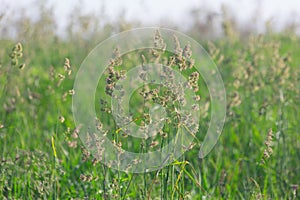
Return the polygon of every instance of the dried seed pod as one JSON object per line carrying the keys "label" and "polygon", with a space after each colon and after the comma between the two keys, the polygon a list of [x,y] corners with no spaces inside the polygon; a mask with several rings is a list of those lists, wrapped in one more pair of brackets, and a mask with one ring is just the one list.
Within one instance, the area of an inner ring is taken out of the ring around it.
{"label": "dried seed pod", "polygon": [[74,95],[75,94],[75,90],[73,89],[71,90],[69,90],[68,93],[70,95]]}
{"label": "dried seed pod", "polygon": [[19,58],[22,58],[23,54],[22,52],[17,52],[16,56]]}
{"label": "dried seed pod", "polygon": [[183,56],[189,59],[192,55],[192,52],[190,43],[188,43],[185,47],[183,51]]}
{"label": "dried seed pod", "polygon": [[62,116],[59,116],[59,120],[62,124],[65,120],[66,119]]}
{"label": "dried seed pod", "polygon": [[23,50],[22,45],[21,43],[17,43],[16,48],[17,51],[22,51]]}
{"label": "dried seed pod", "polygon": [[65,79],[65,76],[61,74],[58,74],[58,78],[61,80]]}
{"label": "dried seed pod", "polygon": [[20,69],[24,69],[26,65],[25,63],[24,63],[20,65],[19,68]]}
{"label": "dried seed pod", "polygon": [[152,141],[150,144],[150,148],[153,148],[159,144],[159,142],[157,141]]}

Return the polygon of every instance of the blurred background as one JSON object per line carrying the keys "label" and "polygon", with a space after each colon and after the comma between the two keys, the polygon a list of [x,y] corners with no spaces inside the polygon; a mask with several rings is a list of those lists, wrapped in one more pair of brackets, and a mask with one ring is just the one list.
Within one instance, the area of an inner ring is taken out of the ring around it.
{"label": "blurred background", "polygon": [[136,27],[153,26],[162,26],[180,30],[180,31],[189,32],[194,36],[206,39],[218,38],[223,36],[222,22],[229,19],[234,29],[239,30],[241,36],[247,36],[250,32],[259,33],[264,33],[271,29],[276,32],[280,32],[289,30],[300,34],[300,2],[296,0],[218,0],[214,1],[204,0],[187,0],[183,1],[175,0],[167,0],[163,1],[157,0],[146,1],[140,0],[129,0],[125,1],[111,0],[91,1],[75,0],[67,0],[63,1],[55,0],[28,0],[18,1],[2,0],[0,11],[0,28],[1,37],[12,38],[16,38],[21,32],[29,34],[33,32],[32,27],[42,21],[45,29],[50,26],[55,27],[53,34],[57,35],[62,38],[67,38],[75,35],[80,32],[84,31],[82,37],[88,37],[94,35],[102,30],[107,29],[114,33]]}

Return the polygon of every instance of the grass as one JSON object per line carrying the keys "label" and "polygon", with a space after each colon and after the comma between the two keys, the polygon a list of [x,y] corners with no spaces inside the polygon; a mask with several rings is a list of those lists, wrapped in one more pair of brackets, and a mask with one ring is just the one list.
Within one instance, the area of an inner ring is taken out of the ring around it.
{"label": "grass", "polygon": [[[299,47],[300,38],[290,33],[270,33],[263,35],[253,35],[241,41],[229,35],[217,41],[202,44],[217,64],[223,78],[227,94],[227,117],[224,129],[219,141],[211,153],[204,159],[198,159],[199,144],[203,139],[201,133],[206,131],[210,115],[209,100],[206,87],[202,79],[196,80],[201,98],[199,105],[202,118],[199,124],[199,134],[194,146],[181,157],[172,161],[170,165],[152,172],[139,174],[116,171],[96,160],[86,151],[78,137],[79,127],[75,127],[72,116],[71,102],[74,77],[83,59],[93,47],[92,40],[80,40],[76,43],[48,36],[43,40],[19,43],[15,41],[1,40],[0,44],[0,105],[0,156],[0,193],[1,199],[160,199],[299,199],[299,160],[300,156],[299,125],[299,74],[300,70]],[[160,134],[156,140],[137,140],[122,136],[123,131],[114,125],[104,99],[102,104],[95,105],[98,110],[102,110],[98,115],[108,120],[102,126],[109,131],[109,139],[122,143],[122,147],[140,152],[151,151],[151,147],[158,148],[167,142],[173,136]],[[130,101],[138,124],[147,123],[146,101],[138,95],[145,90],[152,90],[155,85],[141,87]],[[176,130],[176,126],[169,124],[164,132],[172,133]],[[171,101],[168,108],[170,116],[176,105]],[[137,101],[145,106],[142,110],[134,107]],[[130,55],[124,55],[123,63],[130,62]],[[145,58],[149,60],[149,55],[144,51]],[[99,94],[106,92],[104,87],[102,92],[98,90]],[[186,77],[193,72],[188,71]],[[103,79],[103,85],[108,80]],[[108,103],[111,97],[107,95]],[[107,32],[100,35],[109,35]]]}

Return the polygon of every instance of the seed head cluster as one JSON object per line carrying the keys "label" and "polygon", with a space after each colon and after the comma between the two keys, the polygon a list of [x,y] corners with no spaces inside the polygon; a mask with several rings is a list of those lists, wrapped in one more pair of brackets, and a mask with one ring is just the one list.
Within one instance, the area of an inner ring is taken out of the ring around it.
{"label": "seed head cluster", "polygon": [[265,143],[265,148],[263,152],[263,157],[261,161],[263,163],[265,163],[270,157],[273,153],[272,145],[273,139],[273,133],[272,129],[269,129],[266,139],[264,145]]}

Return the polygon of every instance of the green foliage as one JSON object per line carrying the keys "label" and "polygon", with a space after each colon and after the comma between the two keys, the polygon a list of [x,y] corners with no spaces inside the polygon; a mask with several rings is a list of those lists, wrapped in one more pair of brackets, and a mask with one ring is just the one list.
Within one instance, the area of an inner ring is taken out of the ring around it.
{"label": "green foliage", "polygon": [[[299,85],[299,37],[288,34],[269,34],[263,35],[253,35],[243,41],[239,41],[236,33],[234,39],[226,38],[203,44],[217,64],[224,80],[227,94],[227,117],[225,127],[218,143],[212,152],[203,160],[198,158],[199,143],[195,142],[195,146],[182,157],[163,169],[154,172],[142,174],[128,174],[110,169],[91,157],[82,146],[78,136],[79,127],[75,127],[72,119],[71,100],[73,83],[78,67],[93,45],[100,38],[83,39],[73,34],[70,40],[62,40],[55,36],[46,35],[44,40],[40,34],[36,41],[27,40],[22,43],[4,40],[0,42],[0,157],[0,198],[17,199],[57,198],[62,199],[76,198],[101,199],[185,199],[275,199],[299,199],[298,188],[300,178],[299,155],[300,149],[298,121],[299,117],[300,90]],[[209,117],[209,98],[202,98],[207,93],[204,81],[199,79],[200,109],[203,118],[200,123],[198,140],[201,140],[206,129]],[[104,37],[112,34],[112,29],[108,28],[99,35]],[[228,23],[225,22],[229,38],[233,34]],[[37,23],[34,28],[37,35],[42,25]],[[143,116],[144,112],[135,111],[136,117]],[[137,150],[141,146],[133,143]],[[111,139],[119,140],[114,134]],[[119,141],[127,142],[124,138]],[[151,141],[144,141],[150,145]],[[119,130],[110,130],[115,133]],[[165,142],[162,136],[161,143]],[[114,122],[108,120],[109,124]]]}

